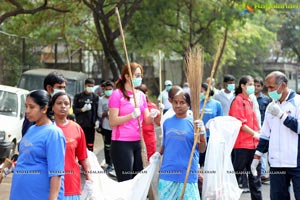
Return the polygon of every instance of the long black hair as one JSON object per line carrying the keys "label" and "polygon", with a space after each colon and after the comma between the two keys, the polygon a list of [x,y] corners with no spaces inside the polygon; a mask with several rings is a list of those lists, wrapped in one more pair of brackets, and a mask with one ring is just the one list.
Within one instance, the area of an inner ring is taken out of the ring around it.
{"label": "long black hair", "polygon": [[242,93],[242,89],[241,85],[243,84],[246,85],[248,81],[254,80],[253,79],[253,77],[249,75],[245,75],[247,76],[242,76],[239,81],[239,83],[236,89],[235,90],[235,96],[236,96],[241,93]]}

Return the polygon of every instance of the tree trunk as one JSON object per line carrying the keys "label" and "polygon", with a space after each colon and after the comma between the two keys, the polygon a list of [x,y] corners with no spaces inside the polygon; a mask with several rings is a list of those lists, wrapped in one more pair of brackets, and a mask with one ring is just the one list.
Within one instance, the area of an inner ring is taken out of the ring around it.
{"label": "tree trunk", "polygon": [[[93,16],[98,38],[102,45],[105,57],[108,64],[113,75],[113,79],[116,80],[119,76],[121,70],[124,65],[124,61],[120,55],[120,54],[114,43],[116,39],[120,36],[119,28],[115,28],[115,30],[111,27],[115,27],[115,24],[113,24],[114,18],[116,18],[115,13],[115,8],[108,11],[104,10],[105,5],[105,0],[95,0],[93,1],[83,0],[84,4],[93,11]],[[141,0],[135,0],[131,2],[124,0],[120,0],[115,6],[119,8],[124,7],[121,20],[124,29],[129,22],[135,12],[139,9],[139,5],[141,2]]]}

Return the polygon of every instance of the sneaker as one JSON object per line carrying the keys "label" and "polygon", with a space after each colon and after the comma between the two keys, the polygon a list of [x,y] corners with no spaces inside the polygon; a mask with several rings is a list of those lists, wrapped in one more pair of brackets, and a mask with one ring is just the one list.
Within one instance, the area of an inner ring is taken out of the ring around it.
{"label": "sneaker", "polygon": [[108,166],[107,164],[106,170],[108,173],[114,170],[113,166],[114,165],[110,164]]}
{"label": "sneaker", "polygon": [[261,181],[263,184],[270,181],[270,178],[265,176],[261,176]]}
{"label": "sneaker", "polygon": [[112,171],[108,172],[108,174],[114,177],[116,177],[116,173],[114,169]]}
{"label": "sneaker", "polygon": [[105,170],[108,166],[106,163],[105,159],[103,159],[101,163],[100,162],[100,166],[103,167],[101,168]]}
{"label": "sneaker", "polygon": [[250,189],[248,188],[240,188],[242,189],[242,193],[249,193],[250,191]]}

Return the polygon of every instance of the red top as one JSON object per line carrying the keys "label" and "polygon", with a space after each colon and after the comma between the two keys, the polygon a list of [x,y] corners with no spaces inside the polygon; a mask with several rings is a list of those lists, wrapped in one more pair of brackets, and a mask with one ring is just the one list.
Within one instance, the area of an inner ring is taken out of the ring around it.
{"label": "red top", "polygon": [[82,129],[78,124],[70,120],[69,119],[69,123],[67,125],[63,126],[56,124],[59,128],[61,128],[63,132],[66,139],[66,144],[65,165],[64,188],[64,192],[65,196],[76,195],[80,195],[81,193],[81,183],[80,179],[81,177],[80,172],[80,168],[78,164],[77,159],[80,161],[85,159],[89,156],[87,156],[86,142],[83,130]]}
{"label": "red top", "polygon": [[[147,124],[146,125],[144,120],[142,126],[142,128],[144,141],[146,145],[148,157],[148,159],[155,153],[156,149],[156,134],[154,129],[154,125],[153,123]],[[153,103],[149,101],[148,100],[147,105],[150,112],[151,110],[152,109],[157,109],[157,106]]]}
{"label": "red top", "polygon": [[234,148],[236,148],[255,149],[258,144],[259,140],[254,138],[253,136],[248,133],[244,132],[242,129],[243,126],[246,125],[255,131],[259,131],[259,126],[256,114],[253,106],[253,102],[248,97],[241,93],[236,96],[236,97],[232,102],[229,112],[229,116],[232,116],[236,118],[242,122],[242,125],[235,143]]}

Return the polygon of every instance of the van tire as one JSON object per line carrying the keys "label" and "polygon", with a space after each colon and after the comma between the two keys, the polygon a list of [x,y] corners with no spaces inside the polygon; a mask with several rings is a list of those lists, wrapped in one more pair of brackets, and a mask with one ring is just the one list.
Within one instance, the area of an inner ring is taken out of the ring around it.
{"label": "van tire", "polygon": [[16,142],[14,141],[12,141],[11,145],[12,147],[8,156],[8,158],[10,158],[15,154],[16,150]]}

